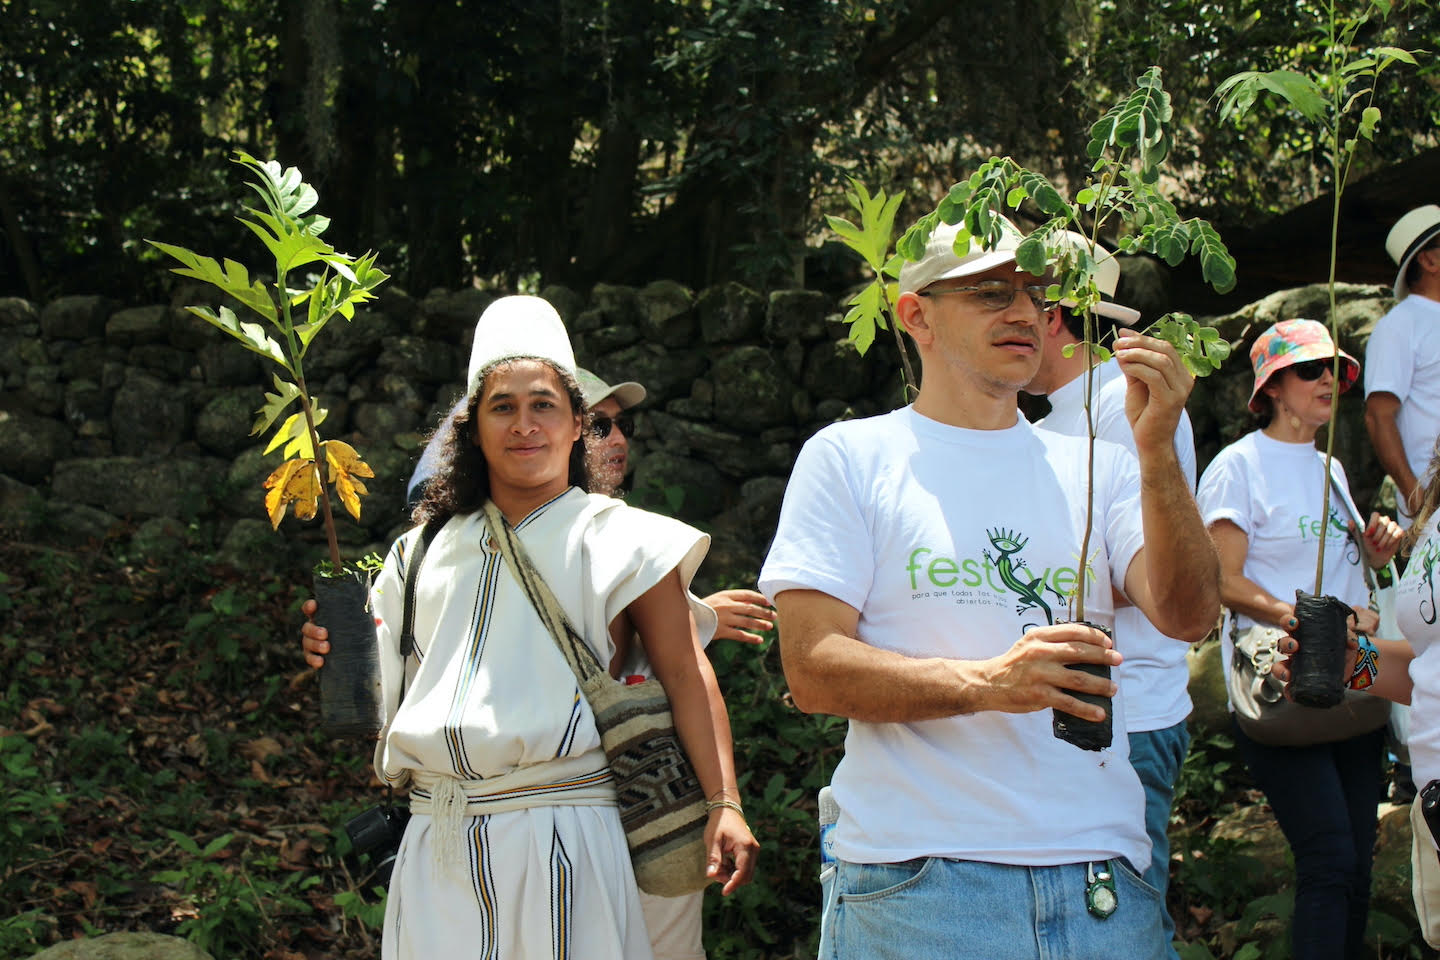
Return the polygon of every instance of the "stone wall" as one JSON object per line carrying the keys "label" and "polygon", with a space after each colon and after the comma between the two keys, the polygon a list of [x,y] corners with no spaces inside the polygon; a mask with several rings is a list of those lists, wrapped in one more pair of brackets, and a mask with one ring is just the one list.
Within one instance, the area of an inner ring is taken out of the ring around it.
{"label": "stone wall", "polygon": [[[237,565],[257,562],[283,544],[320,542],[318,525],[286,520],[277,536],[264,518],[260,482],[280,460],[247,434],[271,374],[262,361],[182,309],[182,304],[215,302],[208,287],[178,288],[172,304],[127,306],[99,296],[66,297],[41,306],[0,299],[0,522],[33,539],[80,545],[99,537],[133,537],[138,553],[178,543]],[[608,380],[637,379],[650,391],[633,445],[632,498],[711,529],[716,540],[704,572],[707,586],[752,579],[773,530],[785,481],[803,439],[831,421],[881,412],[901,402],[894,342],[884,333],[866,358],[845,341],[842,299],[816,291],[784,290],[764,295],[734,283],[695,292],[663,280],[641,288],[598,285],[587,296],[558,286],[541,291],[567,320],[580,362]],[[338,317],[318,339],[305,364],[311,390],[330,411],[322,434],[349,440],[377,471],[360,526],[341,519],[342,538],[351,552],[380,549],[404,526],[404,485],[426,434],[461,392],[474,319],[498,293],[469,288],[415,299],[390,289],[348,323]],[[1218,448],[1251,427],[1244,407],[1251,375],[1243,352],[1263,326],[1279,318],[1326,315],[1322,286],[1278,293],[1218,322],[1227,338],[1241,342],[1225,371],[1198,386],[1190,403],[1202,468]],[[1369,502],[1381,480],[1362,427],[1358,392],[1344,397],[1337,445],[1362,504]],[[1341,288],[1342,343],[1358,356],[1389,299],[1380,287]]]}

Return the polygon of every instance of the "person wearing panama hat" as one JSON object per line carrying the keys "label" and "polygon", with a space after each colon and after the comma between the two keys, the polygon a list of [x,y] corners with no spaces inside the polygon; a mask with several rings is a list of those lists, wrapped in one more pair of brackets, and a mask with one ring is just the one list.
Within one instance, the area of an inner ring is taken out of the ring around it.
{"label": "person wearing panama hat", "polygon": [[[1403,533],[1395,522],[1374,512],[1352,543],[1350,516],[1361,516],[1351,497],[1343,464],[1335,458],[1327,479],[1324,454],[1315,447],[1316,433],[1329,419],[1333,393],[1351,388],[1361,372],[1355,359],[1336,347],[1323,323],[1293,318],[1267,327],[1249,351],[1255,380],[1247,405],[1264,425],[1219,451],[1200,479],[1197,501],[1221,558],[1221,598],[1229,612],[1222,636],[1222,664],[1236,656],[1234,639],[1255,627],[1288,629],[1293,625],[1295,588],[1312,589],[1319,542],[1325,541],[1324,590],[1355,610],[1354,632],[1368,635],[1378,628],[1378,616],[1369,606],[1370,591],[1360,564],[1382,569],[1394,555]],[[1387,711],[1381,709],[1368,732],[1337,741],[1285,747],[1261,743],[1232,723],[1238,749],[1258,786],[1264,791],[1294,855],[1296,876],[1291,952],[1298,959],[1363,956],[1369,901],[1371,867]],[[1330,517],[1317,518],[1315,509],[1327,484],[1334,485]],[[1346,712],[1357,709],[1353,699],[1328,709]],[[1338,382],[1333,373],[1337,356],[1341,364]]]}
{"label": "person wearing panama hat", "polygon": [[1410,211],[1398,220],[1387,236],[1386,251],[1398,266],[1393,292],[1399,302],[1376,324],[1366,349],[1365,391],[1366,395],[1365,422],[1376,456],[1397,487],[1397,505],[1402,521],[1412,517],[1422,491],[1420,482],[1440,428],[1440,206],[1428,204]]}
{"label": "person wearing panama hat", "polygon": [[[383,960],[422,960],[481,952],[505,957],[582,956],[612,960],[649,960],[652,951],[610,772],[588,701],[516,572],[509,568],[489,528],[485,509],[493,503],[598,661],[614,670],[634,643],[642,644],[671,701],[676,730],[712,808],[707,829],[707,875],[728,893],[749,880],[757,847],[740,806],[727,711],[699,636],[713,629],[714,613],[687,598],[689,583],[708,548],[708,536],[684,524],[591,492],[583,441],[585,410],[567,332],[553,307],[540,298],[516,296],[494,301],[477,320],[462,412],[448,424],[435,471],[414,516],[417,525],[395,541],[371,592],[385,720],[375,751],[375,773],[387,787],[408,791],[410,815],[395,861],[381,947]],[[415,580],[413,654],[401,652],[405,569],[427,527],[434,533]],[[301,630],[307,663],[322,668],[329,644],[324,629],[308,622]]]}
{"label": "person wearing panama hat", "polygon": [[[1152,844],[1151,858],[1141,877],[1164,896],[1168,886],[1170,859],[1168,828],[1175,786],[1191,740],[1185,721],[1193,707],[1188,692],[1189,673],[1187,655],[1190,646],[1161,633],[1137,607],[1127,606],[1115,611],[1116,642],[1125,659],[1116,672],[1125,714],[1130,759],[1145,792],[1145,825]],[[1051,410],[1036,426],[1062,434],[1082,437],[1088,432],[1085,406],[1086,368],[1093,368],[1091,414],[1096,437],[1135,451],[1133,432],[1125,412],[1126,380],[1115,358],[1096,364],[1086,350],[1068,348],[1085,340],[1084,322],[1073,301],[1062,301],[1045,320],[1040,368],[1035,378],[1025,388],[1026,393],[1047,395]],[[1111,343],[1110,331],[1137,326],[1142,313],[1115,300],[1121,274],[1119,259],[1078,232],[1068,231],[1062,236],[1077,251],[1091,254],[1095,262],[1094,278],[1102,298],[1092,309],[1099,343]],[[1191,493],[1196,485],[1196,463],[1192,423],[1183,410],[1172,442]],[[1167,909],[1162,911],[1163,940],[1168,946],[1174,939],[1174,923]],[[1166,956],[1174,960],[1178,955],[1170,945]]]}

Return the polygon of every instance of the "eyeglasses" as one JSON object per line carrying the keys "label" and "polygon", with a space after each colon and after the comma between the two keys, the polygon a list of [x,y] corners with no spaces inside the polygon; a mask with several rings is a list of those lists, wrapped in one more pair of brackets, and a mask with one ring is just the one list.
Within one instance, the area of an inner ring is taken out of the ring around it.
{"label": "eyeglasses", "polygon": [[603,439],[609,436],[613,426],[618,428],[623,436],[627,438],[632,437],[635,431],[635,423],[633,418],[626,413],[614,418],[602,415],[593,417],[590,430],[597,439]]}
{"label": "eyeglasses", "polygon": [[1327,372],[1332,371],[1333,359],[1325,359],[1321,358],[1305,361],[1291,365],[1289,368],[1298,379],[1305,381],[1315,381],[1319,379]]}
{"label": "eyeglasses", "polygon": [[998,312],[1009,308],[1019,294],[1023,292],[1030,300],[1037,311],[1044,313],[1054,308],[1056,302],[1046,298],[1047,285],[1027,285],[1019,288],[1006,280],[996,278],[981,281],[974,285],[919,291],[921,296],[938,296],[960,293],[971,294],[986,309]]}

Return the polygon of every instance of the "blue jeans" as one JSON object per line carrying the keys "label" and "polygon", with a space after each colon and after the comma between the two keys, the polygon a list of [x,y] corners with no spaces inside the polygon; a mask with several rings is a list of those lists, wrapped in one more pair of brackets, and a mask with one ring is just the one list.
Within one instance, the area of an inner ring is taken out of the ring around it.
{"label": "blue jeans", "polygon": [[1175,931],[1173,919],[1165,905],[1170,863],[1168,836],[1168,824],[1173,803],[1175,784],[1188,751],[1190,737],[1185,721],[1168,728],[1129,734],[1130,762],[1138,775],[1145,792],[1145,824],[1152,846],[1152,857],[1142,874],[1143,879],[1161,894],[1162,905],[1161,916],[1164,939],[1167,945],[1166,956],[1172,960],[1179,960],[1173,946]]}
{"label": "blue jeans", "polygon": [[1089,913],[1086,906],[1087,864],[1028,867],[935,858],[922,858],[900,863],[863,865],[839,860],[824,908],[829,917],[820,942],[819,960],[898,960],[962,958],[989,960],[1161,960],[1165,954],[1159,917],[1164,905],[1157,891],[1144,882],[1123,860],[1110,860],[1118,903],[1115,912],[1103,920]]}
{"label": "blue jeans", "polygon": [[1369,911],[1372,856],[1375,838],[1385,728],[1344,741],[1301,747],[1274,747],[1256,743],[1235,726],[1237,746],[1258,786],[1264,791],[1292,851],[1296,866],[1295,906],[1292,924],[1292,950],[1295,960],[1348,960],[1369,956],[1364,947],[1364,931]]}

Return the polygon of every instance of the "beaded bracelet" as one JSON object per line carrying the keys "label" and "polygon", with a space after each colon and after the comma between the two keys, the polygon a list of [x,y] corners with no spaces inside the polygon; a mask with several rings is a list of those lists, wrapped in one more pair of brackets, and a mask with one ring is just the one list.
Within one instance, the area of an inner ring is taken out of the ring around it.
{"label": "beaded bracelet", "polygon": [[1355,667],[1347,683],[1348,688],[1355,690],[1363,690],[1373,685],[1378,675],[1378,662],[1380,655],[1379,651],[1366,635],[1357,635],[1358,651]]}
{"label": "beaded bracelet", "polygon": [[705,805],[707,814],[715,810],[724,808],[733,810],[739,814],[744,819],[745,815],[742,806],[738,803],[725,799],[717,800],[707,801]]}

